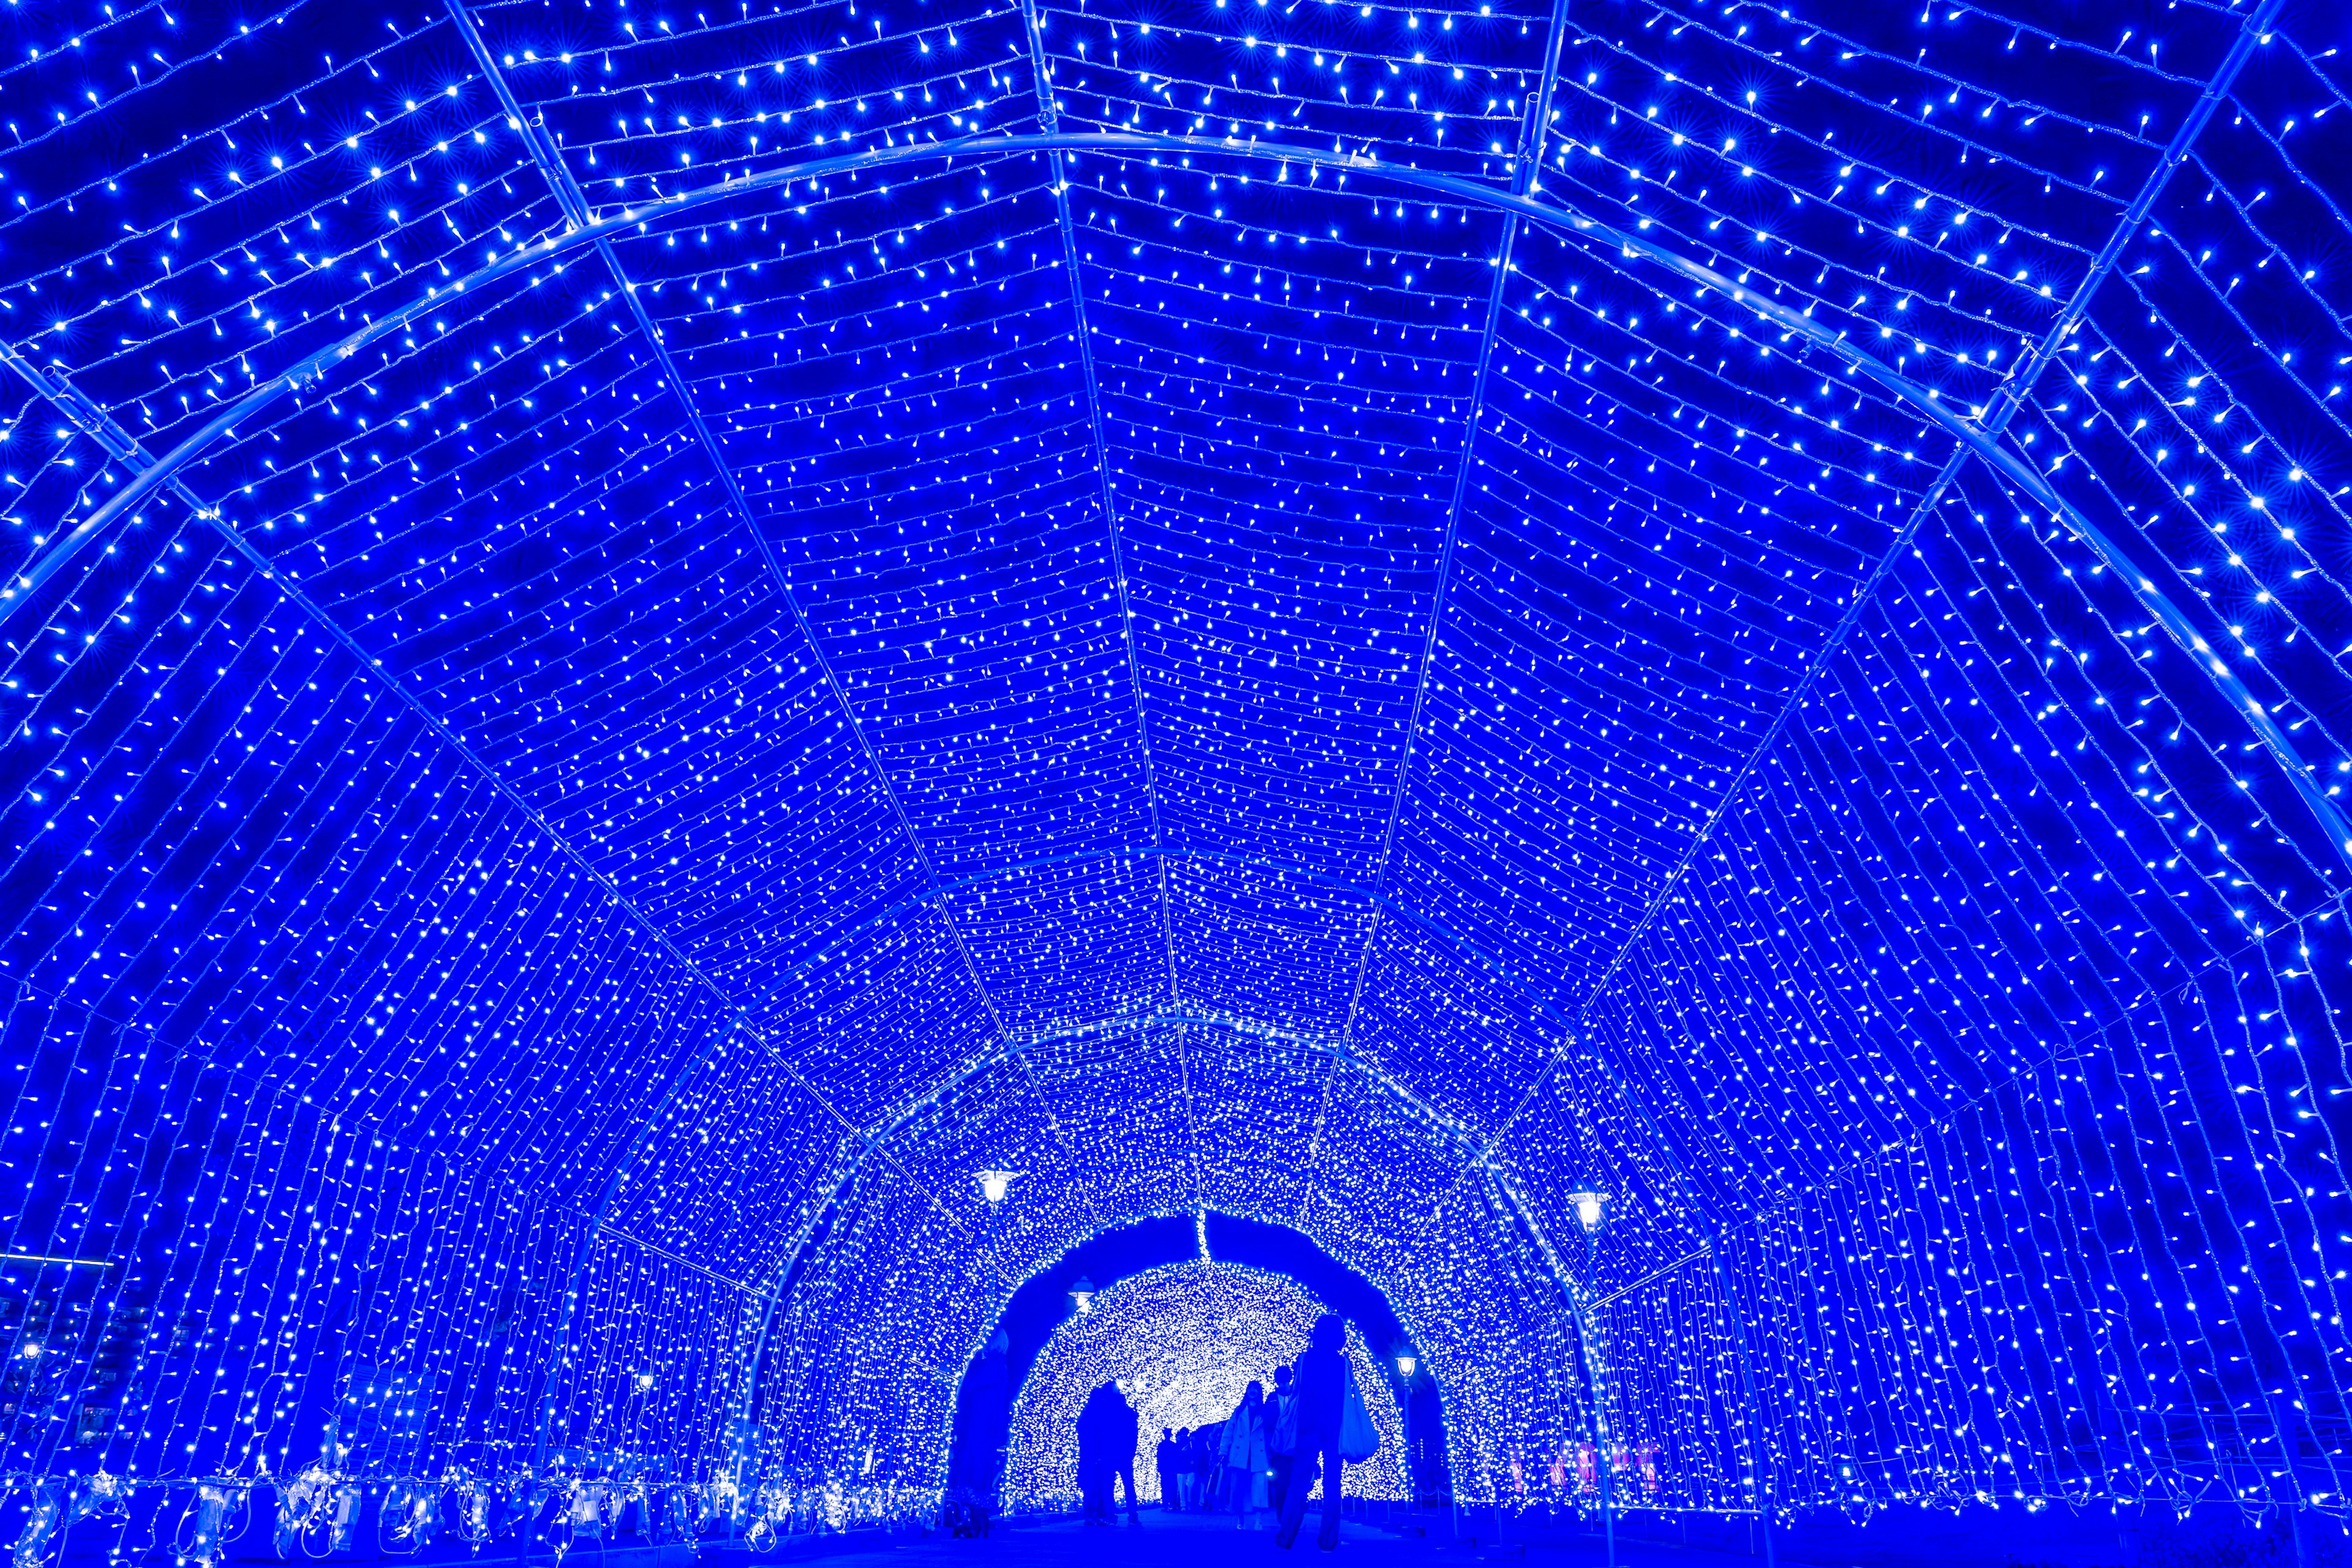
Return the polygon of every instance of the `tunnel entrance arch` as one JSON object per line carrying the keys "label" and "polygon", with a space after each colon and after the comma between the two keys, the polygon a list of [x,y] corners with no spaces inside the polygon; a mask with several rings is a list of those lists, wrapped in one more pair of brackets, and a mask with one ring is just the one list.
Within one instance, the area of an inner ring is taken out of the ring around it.
{"label": "tunnel entrance arch", "polygon": [[[1076,1311],[1069,1291],[1082,1279],[1103,1290],[1139,1275],[1202,1258],[1241,1266],[1289,1279],[1327,1309],[1349,1320],[1388,1377],[1404,1422],[1404,1479],[1418,1502],[1442,1506],[1453,1496],[1444,1403],[1426,1360],[1381,1290],[1292,1228],[1206,1211],[1197,1215],[1157,1216],[1104,1232],[1072,1248],[1017,1289],[962,1375],[957,1392],[948,1485],[993,1500],[1001,1494],[1015,1398],[1060,1326]],[[1410,1375],[1399,1369],[1399,1352],[1413,1357]]]}

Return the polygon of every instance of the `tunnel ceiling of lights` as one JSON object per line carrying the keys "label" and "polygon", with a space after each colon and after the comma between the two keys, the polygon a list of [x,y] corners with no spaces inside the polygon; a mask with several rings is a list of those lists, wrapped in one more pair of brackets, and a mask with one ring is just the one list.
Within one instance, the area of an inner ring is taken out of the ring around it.
{"label": "tunnel ceiling of lights", "polygon": [[22,0],[0,22],[2,1050],[5,1469],[133,1520],[211,1483],[506,1489],[552,1472],[780,1499],[827,1483],[836,1520],[935,1505],[962,1375],[1016,1288],[1087,1237],[1147,1215],[1224,1214],[1291,1227],[1385,1291],[1444,1396],[1454,1477],[1465,1494],[1589,1504],[1597,1447],[1664,1505],[1719,1510],[2114,1499],[2343,1506],[2352,1453],[2345,1174],[2352,710],[2352,56],[2328,0],[1727,4],[1718,0],[872,0],[394,5]]}

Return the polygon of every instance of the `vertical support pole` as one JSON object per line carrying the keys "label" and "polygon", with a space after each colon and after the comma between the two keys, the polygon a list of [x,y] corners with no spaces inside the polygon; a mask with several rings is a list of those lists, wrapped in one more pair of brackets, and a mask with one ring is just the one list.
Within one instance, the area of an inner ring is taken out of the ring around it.
{"label": "vertical support pole", "polygon": [[1769,1511],[1777,1480],[1754,1376],[1748,1327],[1723,1264],[1724,1229],[1712,1207],[1702,1201],[1687,1169],[1645,1105],[1636,1097],[1597,1048],[1591,1049],[1591,1059],[1618,1100],[1642,1126],[1652,1150],[1666,1170],[1686,1210],[1704,1226],[1719,1296],[1731,1330],[1741,1374],[1747,1424],[1757,1472],[1755,1496],[1759,1516],[1766,1519],[1765,1549],[1768,1568],[1773,1568],[1774,1558],[1769,1526]]}
{"label": "vertical support pole", "polygon": [[[1580,1305],[1580,1332],[1588,1360],[1588,1381],[1592,1392],[1593,1420],[1607,1568],[1615,1568],[1613,1525],[1614,1501],[1614,1466],[1609,1440],[1611,1434],[1605,1411],[1601,1405],[1601,1383],[1595,1360],[1589,1309]],[[1594,1266],[1595,1238],[1588,1230],[1586,1239],[1589,1279]]]}
{"label": "vertical support pole", "polygon": [[[1602,1518],[1609,1568],[1614,1568],[1613,1525],[1613,1477],[1609,1452],[1610,1429],[1604,1407],[1603,1377],[1588,1306],[1534,1220],[1507,1183],[1492,1179],[1486,1184],[1490,1191],[1500,1193],[1509,1212],[1516,1215],[1544,1257],[1555,1285],[1570,1304],[1579,1337],[1579,1359],[1583,1367],[1587,1390],[1588,1421],[1601,1489]],[[1591,1267],[1592,1238],[1587,1236],[1588,1274]]]}

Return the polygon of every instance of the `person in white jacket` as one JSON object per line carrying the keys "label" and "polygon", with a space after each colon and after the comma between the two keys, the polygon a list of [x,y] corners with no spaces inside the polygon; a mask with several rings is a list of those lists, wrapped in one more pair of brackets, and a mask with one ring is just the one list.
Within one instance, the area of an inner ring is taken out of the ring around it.
{"label": "person in white jacket", "polygon": [[1254,1379],[1248,1385],[1240,1405],[1223,1425],[1221,1456],[1229,1489],[1228,1501],[1237,1515],[1237,1522],[1245,1527],[1253,1511],[1265,1507],[1268,1473],[1265,1395],[1262,1384]]}

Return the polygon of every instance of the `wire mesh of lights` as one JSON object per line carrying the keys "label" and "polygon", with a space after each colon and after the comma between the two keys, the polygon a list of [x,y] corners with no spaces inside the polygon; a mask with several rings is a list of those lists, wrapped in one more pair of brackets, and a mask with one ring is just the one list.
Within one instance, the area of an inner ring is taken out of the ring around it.
{"label": "wire mesh of lights", "polygon": [[[6,603],[0,952],[9,1059],[6,1454],[26,1529],[79,1510],[120,1550],[207,1537],[205,1497],[299,1478],[313,1535],[345,1487],[490,1489],[508,1520],[551,1474],[670,1489],[782,1524],[921,1510],[940,1485],[953,1380],[1017,1282],[1104,1223],[1210,1206],[1296,1225],[1394,1294],[1442,1386],[1465,1391],[1455,1473],[1489,1495],[1588,1504],[1584,1442],[1655,1471],[1660,1504],[1709,1508],[2210,1499],[2345,1505],[2344,861],[2313,809],[2347,774],[2343,213],[2347,88],[2326,7],[2206,5],[2021,21],[1978,8],[1202,5],[854,11],[845,4],[645,24],[621,6],[285,10],[262,20],[26,6],[7,72],[4,564],[45,579]],[[1580,1258],[1570,1192],[1589,1177],[1612,1192],[1610,1246]],[[1936,409],[2003,442],[2045,492],[1961,449]],[[937,148],[996,132],[1179,142]],[[992,1218],[975,1171],[1024,1172]],[[139,473],[170,476],[83,536]]]}

